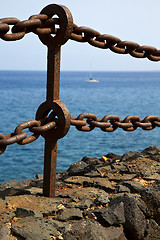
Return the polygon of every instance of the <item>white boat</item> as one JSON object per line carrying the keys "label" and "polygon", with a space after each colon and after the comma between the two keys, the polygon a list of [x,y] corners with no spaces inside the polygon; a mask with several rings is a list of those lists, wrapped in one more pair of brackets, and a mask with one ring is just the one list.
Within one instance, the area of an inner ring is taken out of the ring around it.
{"label": "white boat", "polygon": [[88,80],[85,81],[88,82],[94,82],[98,83],[99,81],[99,80],[91,78]]}

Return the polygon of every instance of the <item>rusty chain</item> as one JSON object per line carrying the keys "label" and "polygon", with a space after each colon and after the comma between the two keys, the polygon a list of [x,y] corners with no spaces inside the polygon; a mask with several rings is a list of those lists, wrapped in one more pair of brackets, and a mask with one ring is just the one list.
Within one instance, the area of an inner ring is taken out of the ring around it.
{"label": "rusty chain", "polygon": [[[57,18],[50,18],[46,15],[44,14],[40,14],[38,15],[33,15],[28,19],[30,20],[20,21],[19,19],[15,18],[6,18],[0,19],[0,38],[6,41],[14,41],[22,39],[25,35],[27,33],[32,32],[38,35],[42,35],[55,34],[58,32],[58,28],[55,28],[56,23],[58,26],[59,22],[59,19]],[[7,33],[10,29],[9,25],[13,25],[12,30],[11,28],[12,33],[9,34]]]}
{"label": "rusty chain", "polygon": [[129,54],[133,57],[140,58],[147,58],[152,61],[159,61],[160,59],[160,50],[158,50],[154,47],[150,46],[141,46],[137,43],[129,41],[122,41],[118,38],[114,36],[106,34],[100,34],[99,32],[87,27],[78,27],[78,26],[74,24],[73,30],[71,35],[71,39],[80,42],[87,42],[92,46],[104,49],[109,49],[114,52],[120,54]]}
{"label": "rusty chain", "polygon": [[[53,128],[57,126],[57,119],[55,119],[55,116],[53,112],[51,112],[49,116],[44,118],[41,120],[31,120],[24,122],[20,124],[16,127],[14,132],[6,135],[2,135],[4,134],[0,133],[0,153],[1,154],[5,151],[7,146],[12,144],[16,143],[20,145],[24,145],[32,142],[36,140],[39,136],[45,132],[52,130]],[[31,136],[27,136],[27,133],[22,131],[25,129],[29,129],[30,132],[33,133]]]}
{"label": "rusty chain", "polygon": [[[82,113],[77,117],[71,116],[70,125],[75,126],[77,130],[87,132],[92,131],[96,127],[100,129],[105,132],[112,132],[119,128],[123,129],[125,131],[135,131],[138,127],[144,130],[151,130],[156,127],[160,127],[160,118],[156,116],[150,115],[142,119],[139,117],[134,115],[130,115],[123,119],[121,119],[116,115],[105,115],[102,119],[98,118],[95,114],[89,113]],[[6,135],[0,134],[0,155],[4,152],[7,146],[15,143],[23,145],[30,143],[34,141],[41,135],[45,132],[49,131],[56,128],[58,123],[58,119],[54,118],[55,116],[53,111],[49,116],[41,120],[30,120],[20,124],[16,127],[14,132]],[[27,137],[27,133],[22,131],[27,128],[33,135]]]}
{"label": "rusty chain", "polygon": [[[129,41],[122,41],[118,38],[111,35],[105,34],[100,34],[99,32],[87,27],[79,27],[75,24],[73,24],[73,28],[72,33],[70,39],[80,42],[87,42],[92,46],[104,49],[109,49],[115,53],[124,54],[129,54],[133,57],[140,58],[147,58],[152,61],[160,61],[160,50],[158,50],[154,47],[150,46],[141,46],[137,43]],[[26,33],[32,32],[38,35],[45,35],[54,34],[58,33],[59,29],[58,24],[59,26],[59,18],[50,18],[44,14],[37,15],[32,15],[28,20],[22,21],[16,18],[6,18],[0,19],[0,38],[6,41],[13,41],[21,39],[25,36]],[[13,33],[8,33],[10,29],[9,25],[13,25],[11,32]]]}
{"label": "rusty chain", "polygon": [[[133,131],[137,129],[139,127],[143,129],[144,130],[151,130],[155,128],[156,127],[160,127],[160,118],[156,116],[150,115],[142,119],[139,117],[134,115],[130,115],[123,119],[121,119],[116,115],[107,115],[100,119],[94,114],[90,113],[83,113],[76,117],[71,117],[71,125],[76,126],[76,128],[80,131],[87,131],[85,132],[91,131],[96,127],[101,129],[102,131],[107,132],[112,132],[116,130],[117,128],[121,128],[125,131]],[[88,120],[84,120],[85,117]],[[89,124],[88,125],[88,126],[85,125]]]}

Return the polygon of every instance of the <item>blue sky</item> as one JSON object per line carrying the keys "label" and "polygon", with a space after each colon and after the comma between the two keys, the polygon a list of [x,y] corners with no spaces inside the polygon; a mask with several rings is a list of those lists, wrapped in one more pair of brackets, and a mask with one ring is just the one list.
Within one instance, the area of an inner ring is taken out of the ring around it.
{"label": "blue sky", "polygon": [[[116,1],[100,0],[102,1],[85,0],[77,1],[73,0],[49,1],[40,0],[36,1],[30,0],[26,1],[14,0],[6,0],[1,3],[0,14],[0,18],[9,17],[16,17],[22,21],[28,19],[31,15],[39,13],[43,7],[53,3],[64,5],[69,8],[73,16],[74,23],[80,26],[86,26],[94,29],[98,31],[102,34],[104,33],[116,36],[122,40],[134,41],[142,45],[146,45],[153,46],[160,50],[160,33],[159,29],[160,21],[160,13],[159,15],[160,4],[160,0],[135,0],[131,2],[127,0]],[[108,50],[103,50],[93,47],[86,43],[78,43],[70,40],[62,47],[61,70],[68,70],[111,71],[136,71],[160,70],[160,62],[152,62],[147,59],[137,59],[127,55],[122,55],[116,54]],[[31,33],[26,35],[23,39],[15,42],[6,42],[0,39],[0,49],[1,53],[0,70],[46,70],[46,54],[47,50],[45,46],[41,43],[36,35]]]}

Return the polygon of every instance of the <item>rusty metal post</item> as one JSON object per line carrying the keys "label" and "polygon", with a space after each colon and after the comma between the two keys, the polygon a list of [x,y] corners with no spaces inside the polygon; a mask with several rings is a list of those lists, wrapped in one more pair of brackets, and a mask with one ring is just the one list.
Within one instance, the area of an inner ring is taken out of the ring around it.
{"label": "rusty metal post", "polygon": [[[57,150],[57,141],[58,139],[55,135],[55,139],[48,131],[45,136],[45,143],[44,164],[44,172],[43,187],[44,185],[43,191],[43,195],[49,197],[54,197],[55,193],[56,177],[56,170]],[[46,100],[52,100],[50,101],[58,100],[59,98],[60,77],[60,47],[54,48],[48,47],[48,54],[47,75],[47,87]]]}
{"label": "rusty metal post", "polygon": [[56,171],[57,149],[57,143],[58,139],[64,136],[69,129],[70,125],[70,115],[68,111],[64,105],[59,101],[60,76],[60,59],[61,45],[65,43],[69,38],[71,34],[73,26],[73,21],[72,16],[69,10],[65,7],[61,5],[51,4],[44,8],[41,12],[41,14],[46,14],[49,18],[54,17],[54,15],[58,16],[59,24],[59,28],[57,32],[54,37],[50,35],[40,35],[39,37],[42,42],[48,47],[48,52],[47,75],[47,85],[46,102],[41,105],[37,112],[37,118],[40,118],[47,109],[48,113],[52,108],[58,108],[56,113],[62,118],[63,125],[62,122],[55,132],[51,131],[46,132],[44,136],[45,140],[44,166],[43,192],[43,195],[47,197],[55,197],[56,175]]}

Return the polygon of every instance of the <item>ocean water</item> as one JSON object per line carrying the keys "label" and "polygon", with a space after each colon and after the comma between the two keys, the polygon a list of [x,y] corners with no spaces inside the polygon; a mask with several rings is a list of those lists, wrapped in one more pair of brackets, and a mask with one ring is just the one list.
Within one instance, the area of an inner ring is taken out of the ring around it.
{"label": "ocean water", "polygon": [[[61,72],[61,83],[60,100],[65,103],[72,116],[77,116],[83,112],[88,112],[96,114],[99,119],[108,114],[115,114],[124,119],[127,115],[137,115],[141,118],[151,115],[155,115],[160,116],[160,72],[93,72],[92,77],[100,81],[97,83],[89,83],[85,81],[90,77],[90,72]],[[58,141],[58,148],[57,171],[62,171],[67,169],[72,163],[81,160],[83,156],[94,157],[100,157],[110,152],[122,155],[128,151],[140,151],[153,144],[154,145],[160,146],[160,128],[156,128],[151,131],[146,131],[139,129],[133,132],[126,132],[121,129],[116,130],[115,132],[109,133],[102,132],[100,129],[96,128],[91,132],[79,132],[75,127],[71,126],[70,130],[66,136]],[[21,123],[28,120],[34,119],[37,108],[41,103],[45,101],[46,89],[46,72],[30,71],[0,71],[0,133],[7,134],[13,132],[16,126]],[[23,146],[16,144],[8,146],[6,150],[0,157],[0,182],[16,179],[19,180],[34,178],[36,173],[43,173],[44,138],[40,136],[35,142]],[[30,132],[26,131],[29,136]]]}

